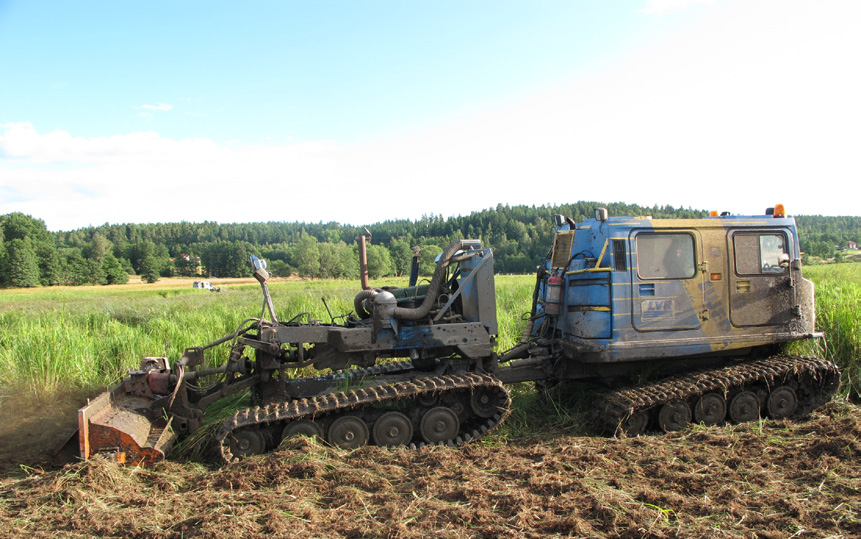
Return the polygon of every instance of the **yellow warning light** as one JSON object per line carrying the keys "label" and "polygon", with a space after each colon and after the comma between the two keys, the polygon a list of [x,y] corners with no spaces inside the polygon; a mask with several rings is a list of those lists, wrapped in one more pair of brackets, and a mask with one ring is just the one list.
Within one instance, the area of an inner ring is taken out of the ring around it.
{"label": "yellow warning light", "polygon": [[774,211],[773,216],[776,218],[781,217],[785,217],[786,213],[785,214],[785,209],[783,204],[776,204],[774,208]]}
{"label": "yellow warning light", "polygon": [[710,217],[718,217],[719,215],[718,211],[712,210],[709,214]]}
{"label": "yellow warning light", "polygon": [[722,277],[722,274],[720,273],[711,273],[710,276],[710,280],[713,281],[720,281]]}

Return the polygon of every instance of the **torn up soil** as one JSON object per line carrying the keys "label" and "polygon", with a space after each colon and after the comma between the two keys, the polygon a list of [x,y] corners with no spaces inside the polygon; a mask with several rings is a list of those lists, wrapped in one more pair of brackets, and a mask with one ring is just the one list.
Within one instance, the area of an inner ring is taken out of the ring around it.
{"label": "torn up soil", "polygon": [[0,535],[23,537],[188,537],[413,538],[433,536],[458,538],[541,537],[644,538],[707,537],[725,538],[861,537],[861,473],[858,466],[861,449],[861,408],[833,401],[804,422],[768,421],[738,426],[694,428],[678,433],[623,439],[567,436],[506,440],[500,438],[459,448],[434,448],[418,451],[366,447],[349,453],[305,438],[287,440],[277,452],[218,469],[192,463],[164,462],[152,470],[119,467],[100,458],[52,471],[29,470],[27,476],[0,478]]}

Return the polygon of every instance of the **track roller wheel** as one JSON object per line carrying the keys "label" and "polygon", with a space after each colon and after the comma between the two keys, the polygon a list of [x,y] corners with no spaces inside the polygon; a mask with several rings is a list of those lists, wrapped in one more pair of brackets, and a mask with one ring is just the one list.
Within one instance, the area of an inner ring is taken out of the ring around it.
{"label": "track roller wheel", "polygon": [[228,440],[229,448],[234,457],[244,458],[252,455],[264,453],[266,450],[266,443],[263,434],[255,428],[249,427],[238,429],[229,435]]}
{"label": "track roller wheel", "polygon": [[702,423],[708,426],[718,425],[724,421],[727,411],[727,404],[725,398],[720,393],[710,392],[701,396],[697,401],[694,408],[694,419],[696,423]]}
{"label": "track roller wheel", "polygon": [[470,398],[470,405],[473,412],[478,416],[484,418],[489,418],[494,416],[499,410],[497,395],[495,389],[491,388],[476,388],[473,392]]}
{"label": "track roller wheel", "polygon": [[413,435],[413,427],[408,417],[402,413],[393,411],[384,414],[378,418],[373,427],[373,437],[376,444],[382,446],[394,447],[408,444],[411,440]]}
{"label": "track roller wheel", "polygon": [[781,386],[770,392],[766,405],[769,416],[774,419],[779,419],[786,418],[792,415],[797,408],[798,400],[795,392],[790,386]]}
{"label": "track roller wheel", "polygon": [[759,418],[761,405],[758,398],[754,392],[750,391],[742,391],[734,396],[730,402],[729,411],[730,418],[736,423],[741,423],[755,420]]}
{"label": "track roller wheel", "polygon": [[642,410],[633,414],[621,423],[620,428],[626,435],[631,437],[640,435],[644,433],[649,421],[649,412]]}
{"label": "track roller wheel", "polygon": [[369,430],[366,424],[359,417],[348,415],[339,418],[334,421],[329,428],[328,433],[328,441],[332,444],[343,449],[355,449],[363,446],[367,444],[369,439]]}
{"label": "track roller wheel", "polygon": [[658,416],[658,424],[660,428],[666,432],[674,431],[684,429],[690,424],[692,417],[692,413],[690,405],[684,401],[675,401],[663,405],[660,410]]}
{"label": "track roller wheel", "polygon": [[425,441],[429,443],[437,443],[452,440],[456,437],[460,427],[460,422],[456,413],[447,407],[442,406],[438,406],[427,411],[422,418],[420,425],[420,432]]}
{"label": "track roller wheel", "polygon": [[310,437],[324,438],[324,433],[322,427],[318,424],[310,420],[297,420],[289,423],[285,426],[282,432],[282,439],[297,435],[304,435]]}

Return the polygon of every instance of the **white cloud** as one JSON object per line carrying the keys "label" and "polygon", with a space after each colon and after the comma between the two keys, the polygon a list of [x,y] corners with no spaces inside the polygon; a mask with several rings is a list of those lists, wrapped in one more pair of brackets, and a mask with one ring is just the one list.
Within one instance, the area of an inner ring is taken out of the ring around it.
{"label": "white cloud", "polygon": [[[153,132],[141,132],[109,137],[81,138],[62,131],[40,134],[29,123],[4,124],[0,133],[0,154],[6,158],[0,162],[0,189],[14,189],[15,199],[0,200],[0,214],[22,211],[44,219],[51,229],[67,229],[106,222],[144,222],[190,220],[247,221],[255,219],[292,220],[289,207],[307,207],[317,196],[317,188],[333,181],[333,144],[324,142],[276,146],[220,145],[209,139],[172,140]],[[298,219],[311,220],[316,216],[313,212],[303,211]]]}
{"label": "white cloud", "polygon": [[140,109],[156,111],[170,111],[174,106],[167,104],[163,103],[159,103],[156,105],[151,105],[145,104],[135,108]]}
{"label": "white cloud", "polygon": [[418,218],[425,214],[458,215],[502,204],[566,203],[581,200],[620,201],[755,213],[781,201],[792,214],[858,214],[857,205],[845,191],[861,178],[857,149],[861,146],[861,72],[850,68],[861,45],[861,34],[855,30],[861,4],[771,2],[742,3],[654,46],[630,53],[624,60],[582,81],[428,130],[350,146],[325,140],[311,143],[220,144],[206,138],[174,140],[151,131],[85,139],[63,131],[41,133],[28,123],[4,124],[0,130],[0,191],[15,195],[0,198],[0,214],[19,210],[44,219],[52,230],[112,222],[285,220],[368,224],[393,218]]}
{"label": "white cloud", "polygon": [[[861,162],[856,155],[861,143],[861,72],[853,70],[855,51],[861,50],[861,36],[854,27],[861,14],[861,4],[850,2],[811,6],[803,2],[736,2],[726,11],[580,82],[435,130],[387,142],[386,153],[369,146],[362,155],[384,157],[375,161],[378,177],[396,177],[398,172],[429,194],[413,197],[415,209],[450,215],[504,203],[517,204],[561,203],[579,200],[622,201],[649,205],[659,204],[760,214],[766,207],[783,202],[791,213],[859,215],[856,201],[839,194],[861,179]],[[430,192],[443,189],[449,196],[443,204]],[[426,200],[437,208],[420,205]]]}
{"label": "white cloud", "polygon": [[712,4],[715,0],[648,0],[646,7],[637,11],[652,15],[660,15],[668,12],[682,10],[694,4]]}

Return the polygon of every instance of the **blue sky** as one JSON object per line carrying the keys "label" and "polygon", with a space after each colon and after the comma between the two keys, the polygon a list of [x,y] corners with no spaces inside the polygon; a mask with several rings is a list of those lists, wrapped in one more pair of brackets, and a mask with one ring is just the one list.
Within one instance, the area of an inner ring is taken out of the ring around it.
{"label": "blue sky", "polygon": [[544,204],[591,200],[671,205],[747,213],[781,202],[794,214],[858,214],[857,205],[838,192],[856,192],[859,175],[861,69],[857,69],[859,2],[830,2],[713,0],[397,2],[323,1],[60,2],[0,0],[0,214],[19,210],[45,220],[50,230],[65,230],[107,222],[301,220],[363,224],[427,214],[458,215],[502,204]]}
{"label": "blue sky", "polygon": [[[2,103],[42,129],[74,129],[76,135],[88,137],[121,134],[148,128],[173,138],[208,137],[218,142],[277,139],[310,140],[324,139],[355,140],[464,113],[555,84],[562,83],[599,65],[601,58],[611,56],[622,43],[650,30],[653,23],[634,11],[642,4],[621,2],[597,9],[585,3],[563,2],[249,2],[76,2],[8,2],[0,10],[0,43],[9,53],[3,62],[14,76],[2,78]],[[170,105],[171,114],[158,114],[158,105]],[[602,19],[614,22],[604,29],[594,23]]]}

